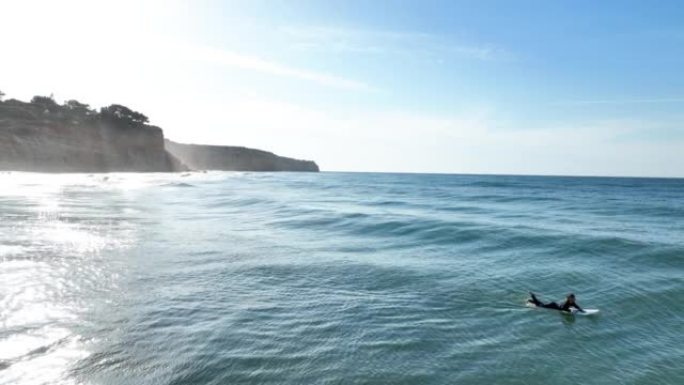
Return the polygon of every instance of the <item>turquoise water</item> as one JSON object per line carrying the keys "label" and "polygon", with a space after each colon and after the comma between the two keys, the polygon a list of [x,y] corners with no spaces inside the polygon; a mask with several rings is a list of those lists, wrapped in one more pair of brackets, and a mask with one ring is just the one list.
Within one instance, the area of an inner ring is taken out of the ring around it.
{"label": "turquoise water", "polygon": [[[684,180],[648,179],[376,174],[262,174],[244,173],[53,175],[13,173],[0,175],[0,384],[683,384],[684,374]],[[581,306],[601,309],[599,316],[577,317],[523,306],[529,289],[545,300],[559,300],[574,291]]]}

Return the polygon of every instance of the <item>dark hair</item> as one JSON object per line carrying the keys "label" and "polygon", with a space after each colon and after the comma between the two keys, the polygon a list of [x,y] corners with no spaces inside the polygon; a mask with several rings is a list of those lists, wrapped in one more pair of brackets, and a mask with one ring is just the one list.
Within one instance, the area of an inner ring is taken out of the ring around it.
{"label": "dark hair", "polygon": [[575,296],[573,293],[572,294],[571,292],[568,296],[568,298],[573,298],[574,300]]}

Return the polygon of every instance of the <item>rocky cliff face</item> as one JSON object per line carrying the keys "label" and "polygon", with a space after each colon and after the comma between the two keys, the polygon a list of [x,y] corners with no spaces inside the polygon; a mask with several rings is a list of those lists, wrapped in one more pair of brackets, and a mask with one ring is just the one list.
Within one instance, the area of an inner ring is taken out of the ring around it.
{"label": "rocky cliff face", "polygon": [[295,171],[318,172],[319,168],[315,162],[282,157],[269,152],[241,147],[182,144],[166,140],[165,145],[167,151],[191,169],[200,170],[259,171]]}
{"label": "rocky cliff face", "polygon": [[148,125],[131,125],[114,122],[109,122],[76,114],[72,115],[63,111],[51,111],[43,106],[15,101],[0,102],[0,170],[47,172],[107,172],[114,171],[163,172],[183,170],[183,165],[165,151],[163,134],[160,128]]}

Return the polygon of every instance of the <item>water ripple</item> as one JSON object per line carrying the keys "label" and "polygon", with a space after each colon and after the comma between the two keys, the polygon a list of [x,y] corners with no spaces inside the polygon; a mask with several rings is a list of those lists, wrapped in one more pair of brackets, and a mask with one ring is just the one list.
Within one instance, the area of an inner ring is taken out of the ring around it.
{"label": "water ripple", "polygon": [[[49,175],[18,173],[0,175],[0,373],[0,384],[303,384],[473,384],[682,383],[684,354],[680,341],[684,331],[684,231],[683,180],[648,179],[319,173],[315,174],[226,173],[214,172],[181,174]],[[569,292],[575,292],[584,307],[602,309],[597,317],[571,316],[548,310],[526,308],[523,304],[530,289],[547,301],[559,301]]]}

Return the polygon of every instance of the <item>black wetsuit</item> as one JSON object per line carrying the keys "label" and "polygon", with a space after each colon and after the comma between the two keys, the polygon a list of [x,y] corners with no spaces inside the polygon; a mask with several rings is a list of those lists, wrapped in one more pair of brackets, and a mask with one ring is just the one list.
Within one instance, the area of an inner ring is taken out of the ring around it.
{"label": "black wetsuit", "polygon": [[552,302],[545,304],[538,300],[534,294],[531,294],[531,301],[535,306],[552,309],[568,312],[570,312],[572,307],[573,307],[582,312],[585,311],[575,303],[573,305],[566,300],[563,305],[559,305],[555,302]]}

